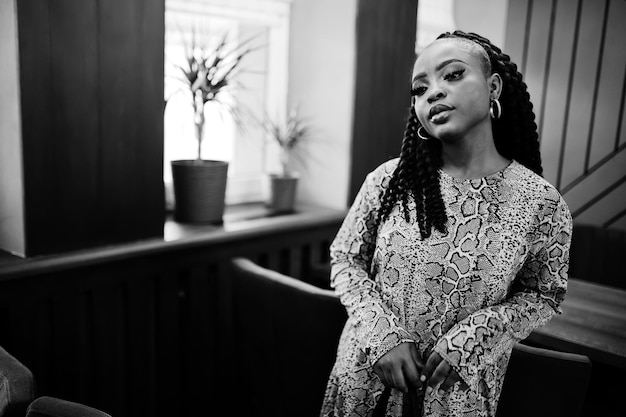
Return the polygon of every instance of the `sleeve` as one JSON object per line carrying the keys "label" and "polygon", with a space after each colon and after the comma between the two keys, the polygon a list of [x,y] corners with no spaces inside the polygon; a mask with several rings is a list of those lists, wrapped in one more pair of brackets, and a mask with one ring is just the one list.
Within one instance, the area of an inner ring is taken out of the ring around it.
{"label": "sleeve", "polygon": [[372,366],[378,359],[391,349],[403,342],[413,342],[408,331],[402,327],[398,318],[383,301],[378,283],[370,275],[371,265],[377,239],[377,216],[380,204],[380,196],[382,189],[380,174],[375,172],[369,174],[357,195],[344,221],[330,247],[331,267],[331,284],[347,311],[351,321],[356,327],[357,337],[361,344],[361,348],[368,358]]}
{"label": "sleeve", "polygon": [[457,372],[473,391],[482,394],[489,391],[486,386],[485,370],[496,363],[505,354],[511,351],[515,343],[527,337],[533,330],[549,321],[554,314],[561,314],[560,303],[564,300],[567,284],[567,274],[569,262],[569,251],[572,229],[572,220],[569,210],[561,197],[557,195],[556,199],[548,200],[535,219],[535,228],[530,237],[528,254],[514,282],[508,297],[501,303],[475,312],[453,326],[436,344],[435,349]]}

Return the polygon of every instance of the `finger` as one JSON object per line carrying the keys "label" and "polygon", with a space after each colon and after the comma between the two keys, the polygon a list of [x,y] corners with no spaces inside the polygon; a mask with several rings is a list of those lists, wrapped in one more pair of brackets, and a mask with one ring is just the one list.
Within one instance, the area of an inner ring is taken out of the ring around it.
{"label": "finger", "polygon": [[383,374],[383,379],[382,377],[383,383],[384,385],[390,387],[394,387],[393,379],[392,376],[391,372],[387,369],[386,368],[382,370]]}
{"label": "finger", "polygon": [[392,370],[391,375],[395,388],[403,392],[404,393],[408,392],[407,386],[402,369],[403,368],[397,367]]}
{"label": "finger", "polygon": [[427,392],[429,393],[437,384],[441,382],[447,377],[451,370],[451,368],[446,361],[442,360],[438,365],[432,375],[428,380],[428,387]]}
{"label": "finger", "polygon": [[439,364],[442,360],[441,356],[437,353],[433,352],[429,357],[422,371],[421,379],[422,383],[428,381],[432,375]]}
{"label": "finger", "polygon": [[440,389],[440,393],[448,391],[453,385],[462,380],[459,378],[458,373],[453,370],[451,370],[440,386],[439,391]]}
{"label": "finger", "polygon": [[413,360],[407,360],[403,365],[404,377],[409,389],[413,388],[414,389],[421,388],[422,384],[419,379],[420,375],[419,371]]}

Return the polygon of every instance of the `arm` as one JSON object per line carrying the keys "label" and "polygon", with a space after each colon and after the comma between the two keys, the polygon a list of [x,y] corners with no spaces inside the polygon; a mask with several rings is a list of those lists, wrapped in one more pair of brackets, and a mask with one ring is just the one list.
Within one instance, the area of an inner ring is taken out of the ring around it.
{"label": "arm", "polygon": [[356,324],[358,337],[372,365],[382,356],[391,349],[403,342],[412,341],[410,335],[401,325],[398,318],[382,300],[379,284],[370,277],[370,270],[377,237],[377,218],[380,202],[383,176],[391,174],[382,171],[389,168],[382,167],[368,175],[330,248],[331,262],[331,285],[339,296],[349,315]]}
{"label": "arm", "polygon": [[502,355],[510,351],[516,342],[527,337],[536,328],[545,324],[554,314],[561,313],[560,304],[563,300],[566,292],[572,222],[568,207],[559,195],[552,204],[547,204],[544,210],[537,215],[536,226],[530,244],[529,253],[513,285],[511,295],[501,303],[475,312],[455,325],[440,339],[434,350],[446,360],[472,390],[481,394],[485,388],[480,385],[482,371],[487,367],[495,364]]}

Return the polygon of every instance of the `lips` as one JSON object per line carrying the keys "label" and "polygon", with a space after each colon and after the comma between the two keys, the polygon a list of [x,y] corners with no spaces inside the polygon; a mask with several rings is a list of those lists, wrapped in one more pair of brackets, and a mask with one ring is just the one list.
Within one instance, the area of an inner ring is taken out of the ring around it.
{"label": "lips", "polygon": [[429,119],[433,119],[436,115],[445,111],[448,111],[453,109],[452,107],[442,104],[438,104],[430,108],[428,115]]}

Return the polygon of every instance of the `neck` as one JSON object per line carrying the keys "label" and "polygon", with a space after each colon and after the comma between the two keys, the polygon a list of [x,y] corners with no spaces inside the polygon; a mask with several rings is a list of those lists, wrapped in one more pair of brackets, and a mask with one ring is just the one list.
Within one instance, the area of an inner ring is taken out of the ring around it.
{"label": "neck", "polygon": [[476,138],[464,138],[460,140],[452,142],[448,142],[442,141],[442,156],[443,164],[442,169],[452,176],[465,179],[480,178],[498,171],[506,167],[511,162],[498,153],[495,147],[493,136],[491,134]]}

